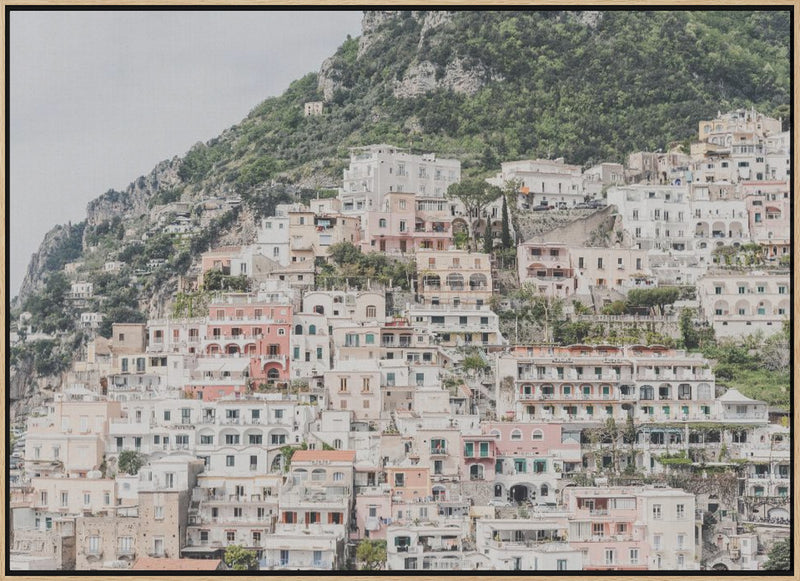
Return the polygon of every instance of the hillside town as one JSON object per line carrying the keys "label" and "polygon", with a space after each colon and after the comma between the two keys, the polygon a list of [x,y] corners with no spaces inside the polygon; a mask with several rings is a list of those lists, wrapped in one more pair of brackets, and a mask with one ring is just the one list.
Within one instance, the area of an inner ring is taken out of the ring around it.
{"label": "hillside town", "polygon": [[[791,138],[779,120],[742,108],[699,123],[695,142],[663,152],[633,152],[624,164],[572,165],[562,158],[503,161],[484,185],[501,194],[481,200],[462,191],[462,162],[382,143],[353,148],[336,195],[280,204],[259,221],[253,244],[214,247],[194,262],[164,316],[141,323],[113,323],[108,339],[99,333],[104,317],[90,307],[101,293],[78,262],[65,265],[70,300],[89,339],[56,389],[14,428],[10,456],[10,568],[17,571],[213,571],[231,568],[268,571],[368,569],[390,571],[759,571],[772,547],[791,536],[789,409],[742,394],[698,347],[704,338],[771,337],[787,333],[790,317]],[[171,201],[152,236],[166,234],[179,241],[193,236],[192,202]],[[378,255],[401,265],[395,276],[355,269],[357,259]],[[160,262],[135,270],[124,260],[107,261],[96,269],[113,276],[125,271],[141,283]],[[42,336],[23,312],[12,334],[12,344]],[[233,196],[198,202],[211,214],[243,203]],[[322,115],[322,104],[308,103],[305,115]]]}

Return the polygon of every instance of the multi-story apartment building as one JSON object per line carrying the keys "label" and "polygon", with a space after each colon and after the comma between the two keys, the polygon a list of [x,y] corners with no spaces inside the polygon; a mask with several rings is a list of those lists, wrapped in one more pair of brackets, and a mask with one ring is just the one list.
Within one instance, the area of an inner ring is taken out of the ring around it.
{"label": "multi-story apartment building", "polygon": [[[638,422],[710,419],[714,402],[714,375],[708,368],[708,362],[700,356],[657,346],[635,346],[627,347],[574,345],[570,347],[516,347],[510,353],[500,355],[497,360],[498,414],[513,412],[515,417],[543,421],[561,420],[595,422],[611,418],[624,422],[629,414]],[[508,377],[513,380],[513,384],[503,380]]]}
{"label": "multi-story apartment building", "polygon": [[344,172],[343,186],[340,191],[343,213],[376,210],[382,208],[385,194],[392,192],[409,192],[428,197],[444,198],[449,185],[460,181],[461,175],[460,161],[453,159],[442,159],[433,154],[417,155],[390,145],[381,144],[351,149],[350,165]]}
{"label": "multi-story apartment building", "polygon": [[583,569],[610,570],[695,570],[700,567],[696,560],[699,534],[696,530],[694,495],[681,490],[665,488],[593,488],[569,487],[564,490],[564,504],[569,513],[569,544],[584,553]]}
{"label": "multi-story apartment building", "polygon": [[583,569],[583,556],[581,551],[568,542],[568,529],[567,514],[564,510],[557,512],[534,513],[537,518],[507,519],[483,518],[476,520],[476,549],[487,558],[484,568],[496,570],[553,571],[574,571]]}
{"label": "multi-story apartment building", "polygon": [[318,213],[312,208],[302,206],[291,209],[288,213],[289,219],[288,233],[289,237],[289,258],[291,263],[306,262],[313,264],[316,258],[324,258],[328,256],[328,250],[331,245],[341,242],[349,242],[357,246],[360,238],[360,219],[353,216],[347,216],[334,212]]}
{"label": "multi-story apartment building", "polygon": [[351,290],[317,291],[316,290],[304,293],[303,297],[302,311],[308,313],[316,313],[326,316],[331,327],[335,328],[342,323],[364,323],[382,321],[386,318],[386,299],[384,291],[372,290],[361,291]]}
{"label": "multi-story apartment building", "polygon": [[450,209],[449,202],[442,198],[420,199],[413,193],[401,192],[393,192],[385,195],[383,207],[367,212],[364,219],[362,248],[364,252],[375,251],[402,255],[422,249],[445,251],[452,246],[453,230],[452,226],[454,210]]}
{"label": "multi-story apartment building", "polygon": [[434,333],[438,342],[443,346],[484,345],[501,345],[506,343],[499,330],[499,317],[487,306],[460,306],[438,305],[418,306],[414,305],[409,307],[406,312],[412,326],[416,329],[427,330]]}
{"label": "multi-story apartment building", "polygon": [[139,534],[134,543],[141,557],[145,555],[155,557],[180,558],[181,550],[186,544],[186,534],[188,522],[188,513],[190,494],[187,490],[157,490],[140,490],[139,495],[138,517],[140,522]]}
{"label": "multi-story apartment building", "polygon": [[787,182],[781,182],[768,189],[766,184],[760,183],[750,186],[755,192],[765,192],[747,196],[746,201],[749,226],[752,241],[763,246],[766,258],[774,261],[790,254],[790,225],[791,205]]}
{"label": "multi-story apartment building", "polygon": [[459,570],[463,568],[462,556],[465,527],[461,526],[437,526],[430,524],[394,526],[389,528],[387,536],[387,570]]}
{"label": "multi-story apartment building", "polygon": [[262,255],[285,267],[291,263],[289,237],[289,212],[300,207],[300,204],[280,204],[276,206],[274,216],[262,218],[260,226],[257,232],[256,247]]}
{"label": "multi-story apartment building", "polygon": [[152,319],[148,321],[147,329],[148,335],[147,352],[154,355],[158,354],[181,353],[195,354],[199,352],[202,340],[207,336],[207,317],[192,317],[194,318],[164,319]]}
{"label": "multi-story apartment building", "polygon": [[492,498],[501,501],[509,501],[515,505],[529,503],[549,506],[559,499],[562,475],[575,472],[581,465],[582,458],[579,436],[566,430],[562,424],[503,422],[495,423],[487,422],[482,427],[485,435],[494,439],[495,461],[491,471],[494,477],[487,480],[492,483]]}
{"label": "multi-story apartment building", "polygon": [[780,332],[791,311],[789,274],[784,270],[713,270],[697,281],[697,295],[703,315],[713,326],[717,337],[743,336],[761,331],[768,334]]}
{"label": "multi-story apartment building", "polygon": [[474,253],[464,250],[450,250],[446,251],[421,250],[417,254],[418,279],[417,288],[420,301],[426,305],[452,305],[456,307],[463,305],[487,305],[492,295],[493,285],[490,254]]}
{"label": "multi-story apartment building", "polygon": [[249,375],[256,380],[265,380],[269,382],[286,381],[290,378],[290,340],[293,307],[289,304],[277,304],[267,301],[262,301],[249,295],[230,293],[208,304],[208,316],[207,335],[202,342],[203,352],[208,355],[224,354],[249,356],[250,366]]}
{"label": "multi-story apartment building", "polygon": [[355,418],[361,420],[376,420],[380,418],[382,407],[381,374],[379,368],[378,361],[373,360],[362,360],[342,361],[338,362],[334,369],[324,374],[324,384],[329,403],[330,409],[345,410],[351,410]]}
{"label": "multi-story apartment building", "polygon": [[580,166],[565,164],[563,157],[555,160],[545,160],[541,159],[506,162],[501,164],[501,171],[489,182],[502,187],[507,181],[516,180],[522,182],[519,199],[520,207],[525,208],[533,208],[537,206],[552,206],[562,208],[568,208],[584,201],[584,180]]}
{"label": "multi-story apartment building", "polygon": [[526,242],[518,246],[517,253],[517,262],[520,284],[533,284],[539,292],[545,296],[563,298],[573,295],[576,291],[575,272],[571,264],[570,249],[566,244]]}
{"label": "multi-story apartment building", "polygon": [[290,338],[291,346],[291,365],[293,379],[311,378],[320,376],[331,368],[331,337],[329,333],[327,316],[317,313],[294,313],[293,318],[293,331]]}
{"label": "multi-story apartment building", "polygon": [[130,515],[83,516],[76,519],[76,531],[75,535],[76,549],[76,558],[75,569],[80,570],[117,569],[129,567],[140,553],[137,543],[141,521],[137,516],[136,511],[130,511]]}
{"label": "multi-story apartment building", "polygon": [[225,547],[235,544],[256,551],[259,560],[263,560],[265,551],[270,545],[269,541],[275,530],[278,512],[278,499],[283,477],[279,473],[265,474],[263,468],[246,475],[240,471],[235,474],[226,474],[226,468],[199,475],[197,486],[192,492],[192,501],[188,515],[187,544],[181,553],[187,557],[217,558],[224,556]]}
{"label": "multi-story apartment building", "polygon": [[341,525],[344,531],[349,529],[353,505],[354,466],[356,452],[341,450],[328,451],[322,450],[298,450],[292,456],[289,476],[280,493],[280,513],[279,522],[288,525]]}
{"label": "multi-story apartment building", "polygon": [[102,462],[110,423],[122,416],[120,402],[102,400],[96,396],[92,399],[71,401],[58,394],[59,399],[49,407],[47,416],[31,418],[28,423],[27,437],[25,443],[25,459],[27,472],[34,475],[45,475],[57,472],[85,477],[89,471],[97,470]]}

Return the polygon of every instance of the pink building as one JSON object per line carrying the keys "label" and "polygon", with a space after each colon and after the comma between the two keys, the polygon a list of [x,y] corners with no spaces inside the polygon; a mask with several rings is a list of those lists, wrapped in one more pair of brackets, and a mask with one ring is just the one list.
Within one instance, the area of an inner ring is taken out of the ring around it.
{"label": "pink building", "polygon": [[462,437],[463,443],[464,455],[462,469],[462,478],[472,480],[484,480],[491,481],[495,479],[496,448],[496,437],[493,435],[484,434],[480,435],[466,435]]}
{"label": "pink building", "polygon": [[562,424],[550,423],[488,422],[483,427],[484,433],[493,438],[496,458],[493,470],[494,499],[516,503],[534,502],[540,504],[555,503],[561,486],[562,474],[579,470],[581,461],[580,434],[578,430],[570,431]]}
{"label": "pink building", "polygon": [[250,377],[256,380],[285,381],[289,380],[289,360],[292,318],[292,306],[287,304],[277,304],[255,300],[252,296],[244,294],[228,294],[222,299],[209,304],[209,318],[206,337],[203,343],[204,352],[210,356],[221,354],[236,356],[242,355],[250,357]]}
{"label": "pink building", "polygon": [[378,251],[393,254],[404,254],[421,249],[446,250],[452,245],[452,219],[447,200],[441,199],[417,199],[415,193],[392,192],[385,195],[384,206],[380,210],[367,212],[364,228],[364,239],[361,244],[363,252]]}

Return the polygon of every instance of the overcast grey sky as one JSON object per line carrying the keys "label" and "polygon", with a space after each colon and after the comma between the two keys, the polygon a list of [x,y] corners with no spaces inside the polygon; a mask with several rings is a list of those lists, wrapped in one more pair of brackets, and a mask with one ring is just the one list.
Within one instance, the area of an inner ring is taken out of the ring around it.
{"label": "overcast grey sky", "polygon": [[292,81],[314,70],[350,35],[360,35],[361,11],[317,12],[299,11],[36,11],[12,11],[10,15],[10,266],[10,299],[17,293],[32,253],[36,251],[45,233],[57,224],[82,221],[87,203],[110,188],[122,189],[161,160],[184,154],[195,142],[208,140],[239,121],[263,99],[280,94]]}

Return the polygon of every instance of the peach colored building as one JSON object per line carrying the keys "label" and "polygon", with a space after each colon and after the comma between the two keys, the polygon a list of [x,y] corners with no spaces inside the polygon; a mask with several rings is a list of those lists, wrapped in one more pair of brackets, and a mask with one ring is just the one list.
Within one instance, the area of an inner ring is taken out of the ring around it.
{"label": "peach colored building", "polygon": [[424,305],[480,305],[487,304],[492,295],[493,283],[491,268],[491,257],[487,254],[452,249],[447,251],[427,250],[420,250],[416,256],[418,272],[418,292]]}
{"label": "peach colored building", "polygon": [[26,470],[33,474],[47,474],[56,469],[68,474],[73,473],[84,477],[87,472],[98,468],[102,462],[110,423],[114,420],[122,417],[120,402],[99,400],[91,401],[56,401],[52,406],[48,415],[40,418],[29,419],[25,450]]}
{"label": "peach colored building", "polygon": [[395,502],[411,502],[417,499],[425,499],[432,496],[431,480],[430,475],[430,468],[422,464],[414,466],[390,466],[386,468],[388,484],[391,488],[391,495]]}

